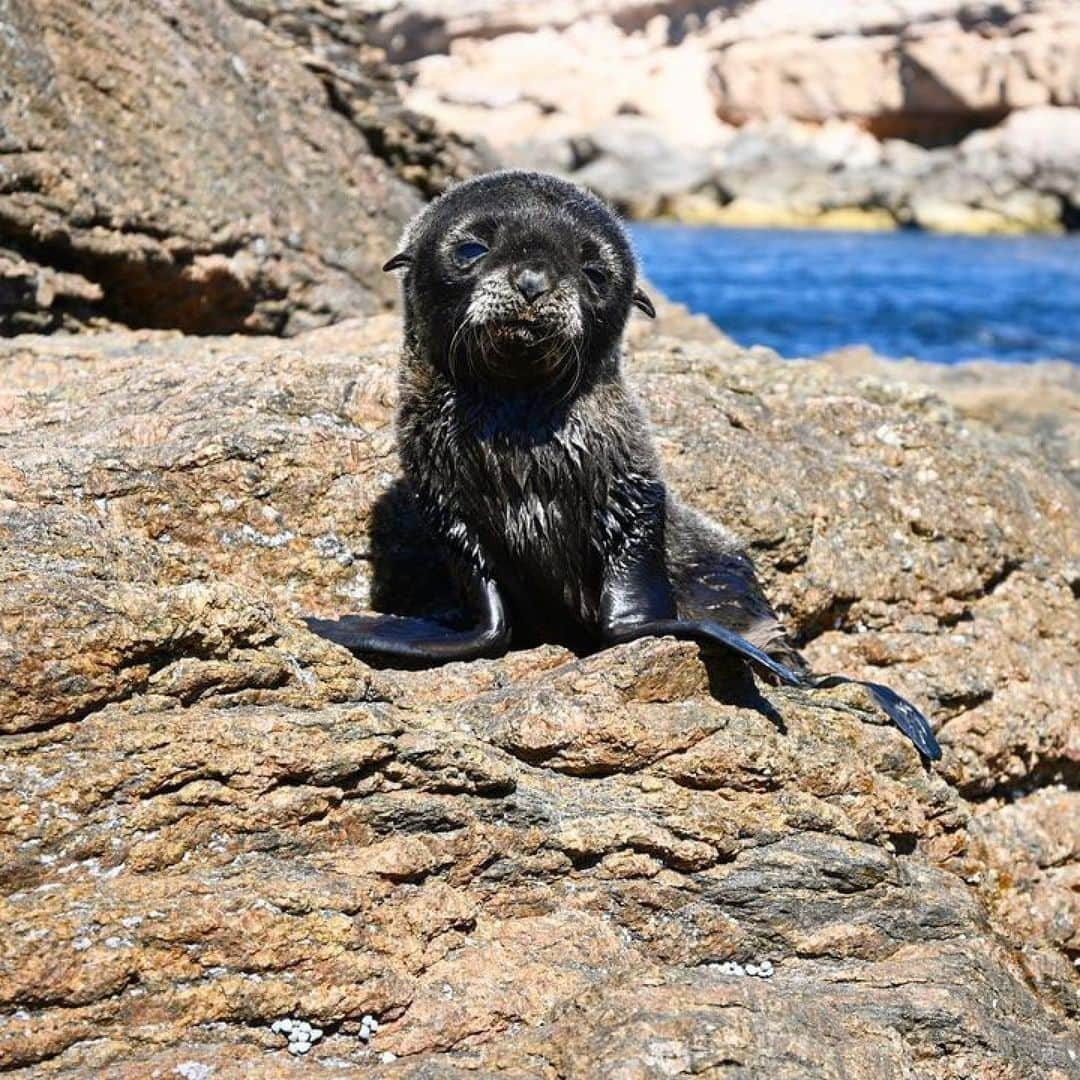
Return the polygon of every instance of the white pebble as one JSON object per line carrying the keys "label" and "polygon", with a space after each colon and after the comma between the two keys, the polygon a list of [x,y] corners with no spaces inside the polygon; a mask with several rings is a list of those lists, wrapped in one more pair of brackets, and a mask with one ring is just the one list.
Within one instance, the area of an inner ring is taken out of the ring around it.
{"label": "white pebble", "polygon": [[311,1044],[305,1040],[299,1041],[290,1041],[288,1048],[289,1052],[298,1055],[306,1054],[311,1048]]}
{"label": "white pebble", "polygon": [[759,970],[757,966],[753,964],[748,964],[745,969],[746,974],[749,976],[758,976]]}

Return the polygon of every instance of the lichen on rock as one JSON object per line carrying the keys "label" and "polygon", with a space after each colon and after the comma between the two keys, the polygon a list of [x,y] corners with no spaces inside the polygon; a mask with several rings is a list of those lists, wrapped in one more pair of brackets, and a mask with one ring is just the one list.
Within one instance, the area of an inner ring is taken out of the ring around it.
{"label": "lichen on rock", "polygon": [[647,639],[581,659],[554,645],[432,672],[377,671],[306,629],[302,615],[340,616],[391,595],[401,607],[448,602],[437,557],[417,531],[397,476],[392,434],[397,320],[379,315],[283,340],[138,333],[20,338],[0,348],[0,1065],[16,1075],[100,1078],[294,1076],[321,1065],[345,1075],[659,1076],[1066,1077],[1076,1074],[1080,797],[1077,793],[1077,489],[1025,438],[992,430],[929,390],[864,367],[852,373],[737,348],[673,317],[635,335],[629,371],[649,406],[672,485],[746,537],[774,596],[816,666],[890,681],[936,718],[946,757],[931,770],[856,690],[747,692],[744,678],[680,642]]}

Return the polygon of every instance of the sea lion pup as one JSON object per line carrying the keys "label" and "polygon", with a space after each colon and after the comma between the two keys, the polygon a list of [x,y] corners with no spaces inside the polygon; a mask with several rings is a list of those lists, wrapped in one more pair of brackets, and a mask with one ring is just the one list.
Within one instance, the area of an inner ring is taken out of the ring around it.
{"label": "sea lion pup", "polygon": [[[543,174],[506,170],[464,182],[427,206],[407,227],[400,250],[383,268],[404,270],[405,325],[397,431],[401,461],[428,529],[445,546],[474,628],[452,629],[432,621],[391,615],[350,617],[349,647],[355,652],[428,665],[504,654],[511,644],[562,643],[582,653],[649,635],[672,635],[731,652],[789,685],[809,687],[852,681],[839,676],[813,677],[760,589],[749,559],[729,534],[672,498],[665,487],[647,421],[621,376],[621,338],[632,306],[654,316],[653,305],[637,285],[634,255],[621,225],[601,202],[569,182]],[[941,756],[931,728],[919,711],[882,685],[864,683],[874,699],[928,759]]]}

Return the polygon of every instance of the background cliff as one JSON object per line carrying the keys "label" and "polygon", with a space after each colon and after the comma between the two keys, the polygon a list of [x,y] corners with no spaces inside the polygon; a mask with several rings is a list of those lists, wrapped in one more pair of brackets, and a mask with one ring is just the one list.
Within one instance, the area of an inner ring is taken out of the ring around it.
{"label": "background cliff", "polygon": [[408,104],[459,131],[486,138],[508,159],[559,169],[598,189],[633,214],[741,224],[810,224],[888,228],[903,225],[966,232],[1052,231],[1077,227],[1080,186],[1080,8],[1067,0],[1010,0],[1004,3],[904,0],[890,2],[758,0],[742,3],[644,3],[592,0],[548,6],[402,0],[374,18],[372,32],[405,66]]}

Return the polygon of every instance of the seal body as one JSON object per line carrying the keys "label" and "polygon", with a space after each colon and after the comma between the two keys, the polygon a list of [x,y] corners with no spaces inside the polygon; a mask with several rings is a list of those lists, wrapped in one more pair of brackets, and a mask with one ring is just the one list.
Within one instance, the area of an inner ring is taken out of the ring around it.
{"label": "seal body", "polygon": [[[357,616],[337,638],[360,654],[406,663],[431,664],[500,654],[513,645],[558,642],[582,652],[647,635],[672,634],[749,663],[779,681],[797,686],[831,685],[851,679],[811,676],[764,595],[746,553],[726,530],[675,500],[666,490],[646,419],[622,376],[622,334],[632,307],[654,315],[652,304],[638,286],[635,261],[623,229],[603,204],[571,183],[543,174],[509,171],[479,177],[451,190],[424,209],[410,225],[387,269],[404,269],[405,326],[397,430],[400,458],[430,533],[446,550],[460,588],[467,629],[399,616]],[[928,723],[914,707],[878,683],[861,684],[928,758],[941,755]]]}
{"label": "seal body", "polygon": [[509,601],[514,645],[556,642],[581,652],[606,644],[598,628],[605,568],[637,527],[643,508],[662,505],[664,524],[664,563],[675,592],[676,616],[717,618],[765,650],[796,664],[802,663],[756,581],[751,561],[731,534],[675,500],[665,489],[646,419],[615,364],[568,401],[487,387],[459,387],[418,358],[406,356],[402,369],[398,423],[399,452],[407,476],[434,533],[453,543],[453,519],[465,517],[480,549],[462,552],[467,559],[487,558]]}

